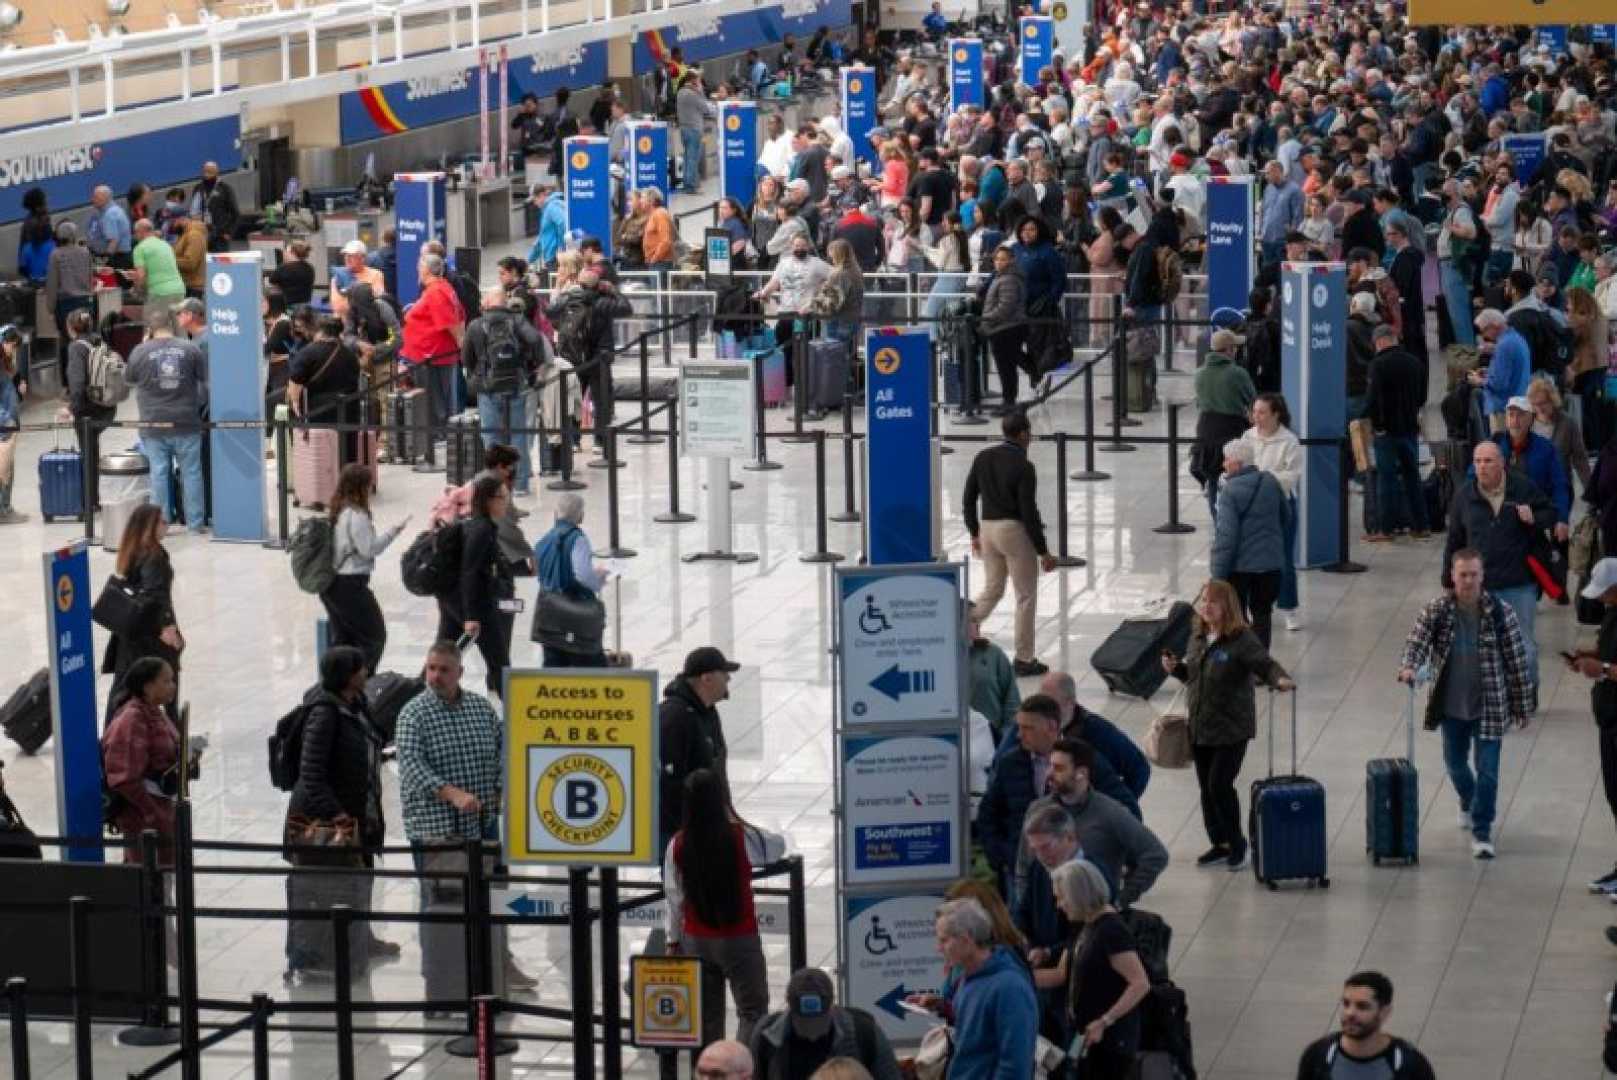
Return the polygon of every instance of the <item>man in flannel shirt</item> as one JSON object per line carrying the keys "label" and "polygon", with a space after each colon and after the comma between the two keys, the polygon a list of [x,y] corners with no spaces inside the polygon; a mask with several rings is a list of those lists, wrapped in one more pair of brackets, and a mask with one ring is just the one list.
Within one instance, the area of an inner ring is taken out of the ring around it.
{"label": "man in flannel shirt", "polygon": [[1483,554],[1472,547],[1455,552],[1451,561],[1452,591],[1426,605],[1418,615],[1400,658],[1398,680],[1411,685],[1421,669],[1428,668],[1434,675],[1424,726],[1441,730],[1445,763],[1451,782],[1459,798],[1459,825],[1473,833],[1472,853],[1479,860],[1496,856],[1490,833],[1494,817],[1502,739],[1508,727],[1525,728],[1531,711],[1532,682],[1522,630],[1511,606],[1483,589]]}

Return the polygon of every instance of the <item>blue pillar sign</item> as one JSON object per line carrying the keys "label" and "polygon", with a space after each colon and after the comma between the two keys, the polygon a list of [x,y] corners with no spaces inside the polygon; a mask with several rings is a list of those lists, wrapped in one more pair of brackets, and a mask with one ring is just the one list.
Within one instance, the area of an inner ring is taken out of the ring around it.
{"label": "blue pillar sign", "polygon": [[667,125],[660,121],[634,121],[628,125],[628,174],[630,190],[654,188],[663,194],[665,202],[670,198],[669,177],[669,138]]}
{"label": "blue pillar sign", "polygon": [[1053,21],[1049,16],[1034,15],[1020,17],[1019,51],[1020,57],[1019,71],[1021,84],[1031,87],[1039,86],[1039,70],[1051,66],[1053,50]]}
{"label": "blue pillar sign", "polygon": [[950,101],[952,110],[958,110],[966,105],[983,106],[985,102],[983,70],[983,45],[980,39],[963,38],[949,40]]}
{"label": "blue pillar sign", "polygon": [[759,153],[757,130],[758,103],[749,101],[731,101],[718,103],[720,175],[720,196],[733,198],[743,207],[750,207],[755,199]]}
{"label": "blue pillar sign", "polygon": [[[93,647],[89,566],[86,542],[80,540],[68,547],[43,555],[51,702],[60,836],[100,837],[103,831],[102,778],[96,692],[97,671]],[[63,856],[68,861],[101,862],[105,859],[100,842],[66,849]]]}
{"label": "blue pillar sign", "polygon": [[1541,25],[1536,29],[1537,45],[1548,47],[1552,56],[1564,56],[1569,54],[1568,27],[1563,25]]}
{"label": "blue pillar sign", "polygon": [[[1340,440],[1346,433],[1345,370],[1345,270],[1341,263],[1285,263],[1282,267],[1282,389],[1294,419],[1293,430],[1303,441],[1314,439]],[[1297,487],[1298,567],[1314,567],[1338,562],[1347,554],[1341,550],[1339,485],[1343,482],[1341,444],[1334,442],[1303,447],[1303,471]]]}
{"label": "blue pillar sign", "polygon": [[869,404],[866,445],[867,555],[871,565],[932,562],[937,541],[933,534],[933,495],[930,404],[931,391],[929,337],[925,329],[873,330],[867,336],[866,382]]}
{"label": "blue pillar sign", "polygon": [[402,307],[413,304],[420,296],[420,285],[416,270],[424,245],[433,240],[446,241],[445,194],[445,176],[440,172],[404,173],[395,175],[395,219],[398,266],[398,299]]}
{"label": "blue pillar sign", "polygon": [[266,419],[263,389],[267,375],[262,345],[263,324],[260,312],[262,288],[262,252],[250,251],[208,255],[206,266],[206,299],[209,351],[209,417],[215,422],[240,422],[247,426],[209,431],[214,540],[262,543],[269,537],[262,431]]}
{"label": "blue pillar sign", "polygon": [[[856,159],[874,166],[878,159],[867,135],[877,124],[877,79],[875,70],[862,66],[849,66],[840,70],[842,126],[854,145]],[[853,168],[853,162],[842,163]]]}
{"label": "blue pillar sign", "polygon": [[1529,185],[1547,153],[1547,134],[1539,133],[1506,134],[1502,139],[1502,149],[1510,154],[1515,167],[1515,173],[1518,183],[1525,188]]}
{"label": "blue pillar sign", "polygon": [[1588,29],[1589,41],[1591,45],[1604,44],[1610,46],[1617,46],[1617,23],[1602,23],[1600,24],[1591,24]]}
{"label": "blue pillar sign", "polygon": [[611,182],[609,168],[609,140],[601,137],[576,136],[565,140],[563,145],[566,224],[568,232],[578,231],[601,242],[604,254],[609,258],[613,256],[612,235]]}
{"label": "blue pillar sign", "polygon": [[1209,177],[1206,182],[1206,252],[1209,318],[1223,308],[1245,313],[1256,271],[1253,185],[1251,177]]}

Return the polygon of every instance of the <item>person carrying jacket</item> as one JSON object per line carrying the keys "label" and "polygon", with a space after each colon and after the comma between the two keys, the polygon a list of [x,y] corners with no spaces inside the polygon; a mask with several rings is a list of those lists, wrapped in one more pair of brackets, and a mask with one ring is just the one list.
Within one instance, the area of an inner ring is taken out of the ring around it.
{"label": "person carrying jacket", "polygon": [[902,1073],[887,1037],[870,1013],[862,1009],[835,1004],[833,980],[820,968],[804,968],[792,973],[786,989],[787,1008],[770,1014],[754,1028],[750,1044],[756,1080],[789,1080],[810,1075],[832,1058],[849,1058],[862,1064],[873,1080],[898,1080]]}
{"label": "person carrying jacket", "polygon": [[1198,411],[1196,439],[1191,462],[1191,475],[1203,484],[1210,510],[1216,522],[1218,493],[1225,444],[1244,435],[1250,409],[1258,394],[1252,378],[1234,359],[1235,351],[1242,341],[1233,330],[1222,328],[1211,333],[1209,353],[1194,380],[1195,398]]}
{"label": "person carrying jacket", "polygon": [[1228,581],[1235,590],[1259,641],[1266,650],[1271,642],[1271,612],[1279,593],[1284,562],[1285,516],[1289,511],[1283,489],[1273,473],[1256,468],[1254,444],[1242,439],[1228,441],[1224,449],[1224,478],[1218,498],[1210,572],[1215,579]]}
{"label": "person carrying jacket", "polygon": [[1019,391],[1018,369],[1026,367],[1025,348],[1027,336],[1027,289],[1025,276],[1012,250],[1002,244],[993,254],[994,273],[986,287],[980,324],[981,333],[987,338],[1001,387],[1002,413],[1015,407]]}
{"label": "person carrying jacket", "polygon": [[692,650],[686,657],[680,674],[666,686],[659,710],[660,748],[660,823],[661,845],[665,848],[683,821],[686,778],[701,768],[713,771],[728,790],[727,765],[728,750],[717,705],[728,698],[731,677],[741,666],[727,659],[720,650],[709,645]]}

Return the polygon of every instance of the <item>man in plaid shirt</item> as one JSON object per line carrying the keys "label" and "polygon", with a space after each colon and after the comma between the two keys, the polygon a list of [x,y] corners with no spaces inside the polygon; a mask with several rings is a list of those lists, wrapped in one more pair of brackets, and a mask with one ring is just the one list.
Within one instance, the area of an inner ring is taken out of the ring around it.
{"label": "man in plaid shirt", "polygon": [[424,674],[428,689],[407,703],[399,714],[396,738],[405,834],[416,845],[454,839],[494,838],[504,776],[503,721],[486,697],[461,687],[462,664],[459,651],[452,642],[440,641],[429,649]]}
{"label": "man in plaid shirt", "polygon": [[1464,548],[1454,553],[1451,564],[1453,592],[1428,603],[1419,613],[1400,658],[1399,682],[1412,683],[1423,667],[1436,674],[1426,711],[1426,729],[1441,729],[1446,770],[1460,801],[1459,825],[1473,833],[1472,856],[1488,860],[1496,856],[1490,833],[1495,813],[1501,742],[1507,727],[1526,728],[1531,711],[1532,683],[1522,630],[1511,606],[1483,589],[1483,554],[1474,548]]}

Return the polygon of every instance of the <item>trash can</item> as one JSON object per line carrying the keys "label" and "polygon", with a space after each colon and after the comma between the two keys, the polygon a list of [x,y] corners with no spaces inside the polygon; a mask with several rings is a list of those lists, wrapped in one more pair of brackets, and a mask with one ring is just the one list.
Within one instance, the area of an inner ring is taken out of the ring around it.
{"label": "trash can", "polygon": [[101,526],[102,546],[105,551],[114,552],[129,520],[136,508],[149,501],[150,483],[150,465],[144,455],[132,450],[103,453],[99,459],[99,500],[102,510]]}

